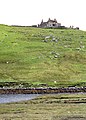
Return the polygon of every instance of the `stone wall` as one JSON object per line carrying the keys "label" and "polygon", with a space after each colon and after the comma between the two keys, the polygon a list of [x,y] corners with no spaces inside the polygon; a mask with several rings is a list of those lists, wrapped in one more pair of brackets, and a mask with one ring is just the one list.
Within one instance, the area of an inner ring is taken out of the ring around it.
{"label": "stone wall", "polygon": [[62,93],[77,93],[81,92],[85,93],[86,91],[86,87],[79,87],[81,88],[77,87],[79,88],[75,87],[70,87],[68,88],[35,88],[21,89],[0,89],[0,94],[49,94]]}

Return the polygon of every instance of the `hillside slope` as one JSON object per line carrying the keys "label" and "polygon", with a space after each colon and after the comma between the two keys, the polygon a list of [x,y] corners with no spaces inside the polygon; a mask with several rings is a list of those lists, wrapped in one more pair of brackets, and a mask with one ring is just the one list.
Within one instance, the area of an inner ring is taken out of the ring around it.
{"label": "hillside slope", "polygon": [[18,86],[23,87],[23,85],[30,86],[37,86],[35,87],[44,86],[61,86],[59,87],[66,86],[71,86],[75,85],[80,86],[85,86],[86,84],[86,32],[78,30],[68,29],[43,29],[39,28],[23,27],[14,27],[10,26],[0,25],[0,85],[4,84],[8,82],[11,84],[14,82],[14,87],[18,82]]}

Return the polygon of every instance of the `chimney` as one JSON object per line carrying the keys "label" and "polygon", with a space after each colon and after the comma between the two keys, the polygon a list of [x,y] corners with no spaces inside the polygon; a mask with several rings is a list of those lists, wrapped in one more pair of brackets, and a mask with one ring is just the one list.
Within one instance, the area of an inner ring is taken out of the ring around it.
{"label": "chimney", "polygon": [[54,19],[55,22],[58,22],[56,21],[58,20]]}
{"label": "chimney", "polygon": [[41,25],[43,23],[43,19],[42,18]]}

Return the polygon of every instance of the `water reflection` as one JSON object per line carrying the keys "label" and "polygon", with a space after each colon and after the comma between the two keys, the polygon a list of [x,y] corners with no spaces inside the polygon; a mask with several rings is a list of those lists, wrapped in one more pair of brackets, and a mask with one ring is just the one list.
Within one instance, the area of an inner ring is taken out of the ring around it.
{"label": "water reflection", "polygon": [[40,95],[36,94],[2,94],[4,95],[0,95],[0,103],[6,103],[17,102],[21,101],[30,100],[35,98]]}

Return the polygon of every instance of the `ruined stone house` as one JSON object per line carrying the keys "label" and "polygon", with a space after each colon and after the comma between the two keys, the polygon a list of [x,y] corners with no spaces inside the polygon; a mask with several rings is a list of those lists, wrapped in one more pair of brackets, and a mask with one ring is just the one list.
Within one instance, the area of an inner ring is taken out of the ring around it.
{"label": "ruined stone house", "polygon": [[38,25],[38,27],[43,28],[57,28],[61,26],[61,23],[58,23],[56,19],[52,20],[49,18],[47,22],[43,22],[43,21],[42,19],[41,24]]}

